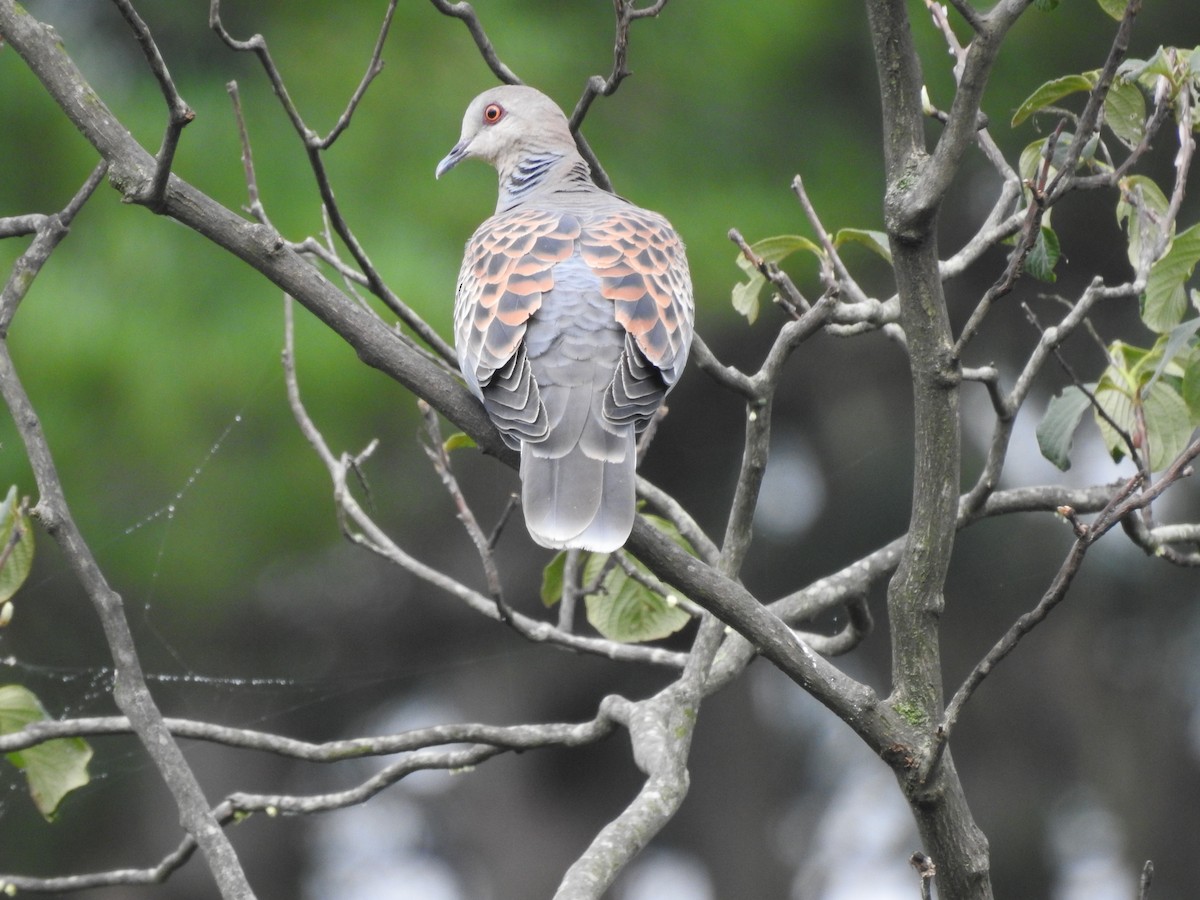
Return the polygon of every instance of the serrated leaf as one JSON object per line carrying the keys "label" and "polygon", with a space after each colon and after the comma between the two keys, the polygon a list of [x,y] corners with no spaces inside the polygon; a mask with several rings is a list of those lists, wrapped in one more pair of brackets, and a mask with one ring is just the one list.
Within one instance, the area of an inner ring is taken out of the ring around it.
{"label": "serrated leaf", "polygon": [[1038,235],[1024,262],[1024,269],[1033,277],[1046,282],[1053,282],[1057,279],[1054,269],[1060,257],[1060,245],[1056,233],[1049,227],[1041,225]]}
{"label": "serrated leaf", "polygon": [[[1147,443],[1149,448],[1148,464],[1151,471],[1160,471],[1168,466],[1185,448],[1193,430],[1192,420],[1188,407],[1180,393],[1166,381],[1159,381],[1144,393],[1141,403],[1146,432],[1140,434],[1133,397],[1113,387],[1102,385],[1096,392],[1097,400],[1112,419],[1140,445],[1139,450],[1144,455]],[[1096,418],[1106,445],[1114,459],[1119,460],[1126,454],[1127,448],[1122,438],[1098,413]]]}
{"label": "serrated leaf", "polygon": [[1092,73],[1067,75],[1042,84],[1019,106],[1012,119],[1011,124],[1014,128],[1019,125],[1032,114],[1073,93],[1090,91],[1096,83],[1096,73]]}
{"label": "serrated leaf", "polygon": [[1121,194],[1116,211],[1118,223],[1125,227],[1128,241],[1128,257],[1135,270],[1142,262],[1143,253],[1154,244],[1161,231],[1161,223],[1165,218],[1169,205],[1169,201],[1155,182],[1144,175],[1134,175],[1121,179],[1119,185]]}
{"label": "serrated leaf", "polygon": [[0,507],[0,557],[7,553],[7,557],[0,571],[0,606],[9,600],[26,580],[31,570],[34,553],[34,539],[32,525],[28,517],[22,510],[18,499],[17,488],[14,484]]}
{"label": "serrated leaf", "polygon": [[1117,137],[1130,148],[1137,146],[1145,135],[1146,113],[1145,99],[1141,89],[1133,81],[1117,80],[1112,85],[1105,98],[1105,122]]}
{"label": "serrated leaf", "polygon": [[855,242],[863,245],[874,252],[890,264],[892,263],[891,251],[887,235],[880,231],[852,228],[843,228],[838,231],[833,241],[835,247],[839,247],[848,242]]}
{"label": "serrated leaf", "polygon": [[1151,266],[1142,300],[1142,318],[1147,327],[1159,333],[1166,333],[1179,324],[1188,305],[1188,297],[1185,286],[1200,258],[1200,223],[1177,234],[1168,251]]}
{"label": "serrated leaf", "polygon": [[444,440],[443,445],[443,449],[447,454],[458,449],[466,449],[475,448],[477,445],[473,438],[463,432],[456,432]]}
{"label": "serrated leaf", "polygon": [[[89,783],[87,767],[92,755],[91,747],[80,738],[65,738],[51,740],[24,750],[6,754],[6,758],[25,774],[31,796],[42,815],[49,821],[53,817],[66,794]],[[14,733],[31,723],[49,719],[37,696],[22,686],[17,685],[0,686],[0,734]]]}
{"label": "serrated leaf", "polygon": [[1127,4],[1126,0],[1097,0],[1098,4],[1103,11],[1111,17],[1118,21],[1122,20]]}
{"label": "serrated leaf", "polygon": [[[587,617],[590,624],[605,637],[611,640],[629,643],[645,642],[665,638],[684,627],[690,620],[689,614],[677,604],[651,590],[618,567],[614,567],[604,577],[601,590],[585,598]],[[644,572],[646,568],[635,560],[634,565]]]}
{"label": "serrated leaf", "polygon": [[1075,385],[1065,387],[1061,394],[1052,398],[1036,431],[1037,441],[1043,456],[1062,471],[1067,471],[1071,465],[1069,457],[1074,434],[1091,404],[1086,394]]}

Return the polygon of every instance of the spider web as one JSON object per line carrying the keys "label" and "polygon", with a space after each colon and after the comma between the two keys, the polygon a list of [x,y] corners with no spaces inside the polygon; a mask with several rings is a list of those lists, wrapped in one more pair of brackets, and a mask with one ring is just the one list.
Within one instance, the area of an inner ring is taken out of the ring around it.
{"label": "spider web", "polygon": [[[189,473],[164,502],[99,544],[106,551],[115,543],[149,536],[152,542],[147,557],[151,563],[143,585],[125,593],[126,609],[141,656],[164,656],[172,662],[167,671],[150,669],[144,676],[157,697],[166,693],[168,704],[219,709],[224,697],[230,708],[242,708],[239,724],[250,728],[353,689],[353,685],[330,684],[327,680],[304,682],[291,677],[249,677],[209,675],[191,668],[156,622],[156,606],[160,601],[160,584],[175,552],[184,552],[182,543],[171,541],[179,515],[203,493],[208,475],[217,469],[231,440],[247,421],[244,412],[234,413]],[[0,684],[18,683],[36,694],[53,718],[113,715],[112,691],[114,671],[111,665],[54,665],[12,652],[7,632],[0,630]],[[134,740],[101,738],[91,740],[95,753],[89,767],[91,782],[77,793],[82,795],[104,790],[108,783],[145,770],[151,765]],[[0,825],[19,810],[21,819],[29,818],[32,808],[24,775],[7,761],[0,759]],[[56,589],[71,574],[60,569],[22,586],[34,598],[38,592]],[[24,603],[22,593],[17,594],[18,618],[38,615],[36,599]],[[246,716],[247,705],[269,710]],[[262,702],[246,704],[246,696],[259,698]],[[92,614],[89,608],[78,611],[81,618]]]}

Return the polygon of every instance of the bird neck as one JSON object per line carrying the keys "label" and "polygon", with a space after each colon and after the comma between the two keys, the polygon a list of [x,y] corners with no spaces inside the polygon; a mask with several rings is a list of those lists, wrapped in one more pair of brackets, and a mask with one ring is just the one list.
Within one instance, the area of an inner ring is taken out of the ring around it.
{"label": "bird neck", "polygon": [[506,211],[535,198],[543,199],[547,196],[561,192],[594,192],[598,189],[591,177],[590,166],[575,150],[526,152],[511,165],[499,169],[499,192],[497,212]]}

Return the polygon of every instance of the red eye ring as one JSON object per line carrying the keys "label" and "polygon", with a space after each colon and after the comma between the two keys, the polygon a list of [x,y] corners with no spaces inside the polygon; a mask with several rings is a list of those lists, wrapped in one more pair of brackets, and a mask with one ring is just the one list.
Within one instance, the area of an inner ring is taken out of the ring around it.
{"label": "red eye ring", "polygon": [[485,123],[490,125],[495,124],[503,118],[505,110],[499,104],[491,103],[484,108],[483,113],[483,119]]}

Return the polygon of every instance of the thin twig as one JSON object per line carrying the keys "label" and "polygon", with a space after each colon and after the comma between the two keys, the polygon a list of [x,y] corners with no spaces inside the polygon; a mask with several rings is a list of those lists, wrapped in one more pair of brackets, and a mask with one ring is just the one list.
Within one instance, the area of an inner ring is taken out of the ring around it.
{"label": "thin twig", "polygon": [[[822,270],[827,290],[836,291],[852,303],[867,303],[870,299],[858,284],[844,264],[829,234],[824,228],[813,204],[806,191],[801,177],[798,173],[793,179],[791,186],[793,192],[799,201],[805,214],[816,233],[827,258],[827,263],[823,261]],[[832,265],[832,272],[825,274],[825,264]],[[836,272],[836,279],[832,276]]]}
{"label": "thin twig", "polygon": [[[635,19],[658,16],[668,0],[659,0],[647,7],[637,8],[634,0],[613,0],[616,18],[612,69],[607,77],[595,75],[589,77],[582,94],[569,118],[570,129],[575,136],[581,154],[589,164],[593,178],[600,187],[608,191],[613,192],[611,181],[590,146],[579,131],[583,121],[593,101],[599,96],[611,96],[617,89],[622,81],[631,74],[628,65],[628,53],[630,26]],[[439,0],[434,0],[436,6]]]}
{"label": "thin twig", "polygon": [[1172,464],[1154,485],[1144,485],[1141,475],[1135,475],[1117,492],[1090,524],[1079,522],[1070,506],[1059,510],[1072,524],[1076,534],[1076,539],[1049,587],[1037,605],[1018,619],[975,667],[947,704],[936,733],[935,747],[922,766],[922,778],[927,779],[937,765],[963,707],[994,667],[1013,651],[1021,639],[1041,623],[1064,598],[1089,548],[1115,525],[1130,514],[1144,508],[1175,482],[1192,474],[1192,462],[1200,453],[1200,440],[1193,442]]}
{"label": "thin twig", "polygon": [[[220,0],[210,0],[209,25],[228,47],[239,52],[252,52],[257,56],[278,99],[305,148],[320,195],[334,229],[365,275],[372,292],[440,357],[453,364],[457,358],[448,343],[387,286],[346,221],[337,202],[322,154],[324,149],[344,130],[365,86],[360,84],[342,116],[347,120],[324,138],[307,125],[287,90],[281,73],[274,61],[262,35],[256,34],[244,41],[235,39],[225,28],[220,18]],[[390,4],[374,53],[380,52],[393,9]],[[364,83],[369,84],[372,77],[370,65]]]}
{"label": "thin twig", "polygon": [[[285,297],[285,347],[282,355],[289,406],[300,430],[326,468],[333,483],[334,497],[340,519],[344,522],[343,529],[351,541],[465,603],[472,611],[499,621],[500,614],[494,599],[473,590],[441,571],[421,562],[401,549],[362,508],[348,488],[346,479],[354,460],[347,455],[335,456],[308,414],[301,399],[295,365],[291,301]],[[550,624],[511,610],[509,625],[528,641],[548,643],[617,660],[646,663],[681,669],[686,659],[685,654],[652,647],[629,645],[603,639],[565,633]]]}
{"label": "thin twig", "polygon": [[491,543],[479,525],[453,473],[449,457],[442,439],[437,414],[424,400],[418,400],[418,406],[428,440],[423,444],[423,448],[447,491],[455,503],[458,517],[475,547],[480,559],[491,596],[495,602],[500,619],[507,624],[511,619],[511,613],[503,597],[503,589]]}
{"label": "thin twig", "polygon": [[108,170],[108,164],[102,159],[96,166],[68,204],[57,215],[43,216],[35,239],[13,265],[3,288],[0,292],[0,339],[5,339],[17,310],[39,272],[51,254],[68,232],[74,218],[98,187]]}
{"label": "thin twig", "polygon": [[[579,724],[547,724],[510,726],[466,725],[440,726],[397,735],[316,744],[244,729],[234,729],[181,719],[166,720],[176,735],[322,763],[395,753],[404,755],[350,789],[323,794],[304,796],[233,793],[213,809],[214,820],[225,827],[252,812],[264,812],[269,816],[325,812],[359,804],[413,772],[428,770],[461,771],[502,752],[548,747],[575,747],[593,743],[607,737],[618,723],[609,713],[617,698],[605,698],[595,719]],[[122,869],[89,874],[46,878],[0,874],[0,891],[8,888],[31,893],[56,893],[117,885],[162,883],[192,857],[197,844],[190,835],[155,865],[144,869]],[[0,746],[31,746],[54,737],[129,733],[129,721],[121,716],[70,721],[35,723],[16,735],[0,736]],[[429,750],[429,746],[468,743],[463,749]],[[11,738],[39,738],[28,743]]]}
{"label": "thin twig", "polygon": [[132,30],[155,77],[158,82],[168,108],[168,121],[160,149],[156,157],[156,168],[153,179],[137,200],[156,212],[161,212],[175,154],[182,129],[195,119],[195,113],[181,97],[172,79],[165,62],[147,26],[133,7],[130,0],[113,0]]}
{"label": "thin twig", "polygon": [[39,500],[32,513],[55,540],[79,582],[91,600],[103,628],[115,669],[113,695],[118,707],[130,718],[133,728],[174,799],[183,828],[195,838],[223,895],[228,900],[251,900],[254,896],[238,858],[225,833],[217,826],[197,777],[168,731],[143,675],[138,653],[120,595],[113,591],[72,516],[50,448],[33,406],[15,371],[6,340],[0,340],[0,389],[20,435],[38,487]]}
{"label": "thin twig", "polygon": [[1104,65],[1101,69],[1095,85],[1090,92],[1065,159],[1045,191],[1047,206],[1051,206],[1065,192],[1067,184],[1074,179],[1075,170],[1082,153],[1092,134],[1098,128],[1105,99],[1111,87],[1118,68],[1127,53],[1134,22],[1141,9],[1142,0],[1129,0]]}
{"label": "thin twig", "polygon": [[728,232],[728,237],[741,251],[747,261],[781,292],[793,311],[793,316],[797,318],[812,306],[795,285],[787,274],[777,264],[759,256],[736,228],[731,228]]}
{"label": "thin twig", "polygon": [[932,894],[932,882],[936,874],[936,866],[933,860],[921,851],[916,851],[911,856],[909,860],[910,865],[915,869],[920,878],[920,895],[923,900],[931,900]]}
{"label": "thin twig", "polygon": [[973,338],[995,301],[1011,292],[1023,269],[1025,261],[1040,236],[1041,223],[1046,209],[1046,186],[1055,147],[1066,123],[1061,121],[1056,129],[1047,140],[1038,177],[1029,187],[1030,199],[1017,243],[1000,278],[986,291],[973,311],[955,343],[952,353],[952,359],[960,360],[967,344]]}
{"label": "thin twig", "polygon": [[382,52],[395,12],[398,0],[389,0],[380,31],[365,73],[358,86],[351,96],[344,110],[331,130],[319,143],[320,149],[328,149],[349,126],[352,117],[371,83],[383,69]]}
{"label": "thin twig", "polygon": [[445,15],[462,20],[468,29],[484,61],[500,81],[509,84],[522,84],[523,82],[499,57],[491,41],[484,30],[471,4],[467,2],[452,3],[447,0],[431,0],[434,7]]}
{"label": "thin twig", "polygon": [[269,218],[261,201],[253,159],[252,149],[241,103],[239,89],[236,81],[231,81],[225,86],[232,102],[241,148],[241,157],[248,196],[247,211],[258,221],[264,224],[270,224]]}

